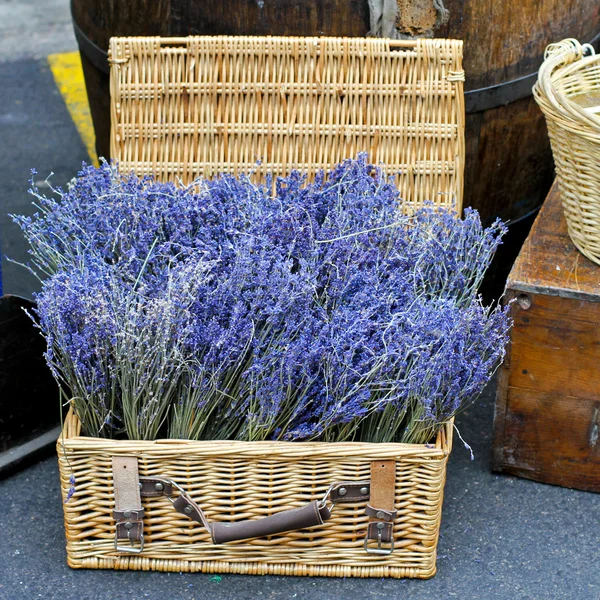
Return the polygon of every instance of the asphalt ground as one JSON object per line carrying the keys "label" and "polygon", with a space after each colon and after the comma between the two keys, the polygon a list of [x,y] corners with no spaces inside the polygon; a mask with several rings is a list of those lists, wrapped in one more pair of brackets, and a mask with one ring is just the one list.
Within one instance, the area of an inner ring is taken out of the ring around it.
{"label": "asphalt ground", "polygon": [[56,458],[52,457],[0,483],[0,530],[2,534],[2,559],[0,563],[0,599],[7,600],[43,598],[61,600],[191,599],[198,600],[304,599],[333,600],[359,599],[390,600],[395,599],[430,600],[445,598],[499,600],[598,600],[600,596],[600,572],[599,535],[600,495],[561,488],[491,473],[490,459],[494,388],[492,384],[478,403],[459,417],[458,426],[473,448],[475,459],[457,440],[449,462],[439,546],[436,576],[428,580],[354,579],[252,576],[77,570],[67,568],[57,463]]}
{"label": "asphalt ground", "polygon": [[28,297],[39,288],[39,281],[21,266],[9,261],[7,257],[14,261],[26,263],[28,259],[26,243],[19,229],[10,219],[9,214],[31,214],[34,209],[31,203],[33,199],[28,193],[32,167],[39,172],[33,177],[43,191],[49,191],[44,181],[52,173],[50,180],[54,185],[63,185],[76,174],[84,160],[90,161],[82,141],[58,90],[46,59],[21,59],[16,61],[0,63],[0,244],[2,254],[2,265],[4,293]]}
{"label": "asphalt ground", "polygon": [[[67,568],[56,457],[51,457],[0,482],[0,600],[15,600],[37,598],[69,600],[124,599],[326,599],[459,598],[463,599],[600,600],[600,495],[555,487],[492,473],[490,467],[494,388],[492,384],[477,404],[458,417],[458,428],[474,449],[474,461],[458,439],[449,462],[436,576],[428,581],[411,580],[298,578],[135,572],[77,571]],[[27,261],[26,246],[18,230],[6,214],[32,212],[27,190],[31,167],[37,168],[36,180],[41,183],[51,171],[53,183],[63,186],[89,157],[49,67],[46,55],[76,49],[69,22],[67,0],[3,0],[0,4],[0,242],[2,249],[4,292],[28,296],[38,289],[38,282],[21,267],[5,261],[5,254],[18,261]]]}

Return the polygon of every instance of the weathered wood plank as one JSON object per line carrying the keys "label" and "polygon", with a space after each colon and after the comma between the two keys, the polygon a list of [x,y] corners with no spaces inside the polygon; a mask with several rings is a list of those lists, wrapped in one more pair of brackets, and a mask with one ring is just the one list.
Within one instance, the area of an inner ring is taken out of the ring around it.
{"label": "weathered wood plank", "polygon": [[600,441],[597,434],[600,423],[600,400],[583,402],[581,398],[509,387],[504,432],[503,457],[503,470],[519,476],[553,484],[592,491],[600,491]]}
{"label": "weathered wood plank", "polygon": [[507,300],[514,299],[511,310],[514,320],[508,357],[500,371],[494,426],[493,469],[543,482],[600,492],[600,268],[578,252],[568,236],[558,191],[555,185],[548,197],[513,268],[507,284]]}
{"label": "weathered wood plank", "polygon": [[537,391],[591,399],[599,398],[600,336],[600,306],[597,302],[579,301],[573,299],[537,294],[531,294],[531,309],[517,311],[511,338],[510,386]]}
{"label": "weathered wood plank", "polygon": [[558,188],[555,182],[511,271],[507,283],[507,288],[528,292],[534,292],[596,302],[600,302],[600,267],[581,254],[573,245],[568,235]]}

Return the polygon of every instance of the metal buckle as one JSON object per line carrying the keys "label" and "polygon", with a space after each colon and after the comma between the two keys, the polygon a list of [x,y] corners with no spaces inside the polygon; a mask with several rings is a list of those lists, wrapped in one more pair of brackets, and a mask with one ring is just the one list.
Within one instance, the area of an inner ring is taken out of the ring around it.
{"label": "metal buckle", "polygon": [[369,548],[368,544],[369,542],[368,533],[365,537],[364,545],[364,549],[367,554],[384,556],[388,555],[392,553],[394,549],[394,539],[392,535],[390,542],[390,548],[382,548],[382,540],[381,529],[378,533],[377,548]]}
{"label": "metal buckle", "polygon": [[[114,546],[116,551],[133,554],[139,554],[143,552],[144,548],[144,539],[143,528],[140,534],[140,547],[134,547],[134,542],[131,538],[131,530],[128,530],[128,539],[130,543],[130,547],[124,546],[118,546],[119,539],[115,531],[115,539]],[[143,518],[144,510],[143,508],[139,511],[131,511],[131,517],[138,521]],[[165,481],[169,481],[180,493],[185,494],[185,490],[175,482],[171,480],[165,479]],[[165,493],[168,500],[172,503],[174,502],[173,498]]]}
{"label": "metal buckle", "polygon": [[[187,498],[188,497],[189,497],[185,489],[184,489],[174,481],[166,479],[166,481],[169,481],[172,486],[180,492],[180,494]],[[165,494],[166,498],[173,504],[175,500],[174,500],[172,496]]]}
{"label": "metal buckle", "polygon": [[139,521],[143,520],[144,512],[144,508],[136,510],[132,510],[120,511],[113,510],[113,517],[117,522],[121,521],[125,519],[129,521]]}
{"label": "metal buckle", "polygon": [[[115,532],[115,539],[114,546],[116,551],[133,554],[139,554],[143,552],[144,548],[144,539],[143,528],[140,532],[140,547],[134,547],[134,540],[131,539],[131,530],[127,530],[127,537],[130,543],[130,547],[124,546],[118,546],[119,539],[117,536],[117,532]],[[130,518],[132,518],[137,521],[141,521],[144,513],[144,508],[138,511],[129,511],[132,513]],[[182,494],[187,496],[185,490],[175,482],[169,479],[161,478],[168,482]],[[174,502],[173,498],[165,493],[165,495],[170,502]],[[119,512],[119,517],[122,515]],[[143,527],[143,522],[141,526]]]}
{"label": "metal buckle", "polygon": [[144,536],[142,531],[140,535],[140,547],[138,548],[134,547],[133,544],[134,543],[130,535],[130,530],[128,530],[128,538],[131,545],[130,547],[120,546],[118,544],[118,539],[115,533],[115,542],[114,547],[117,552],[123,552],[133,554],[139,554],[143,552],[144,546]]}
{"label": "metal buckle", "polygon": [[[330,496],[332,491],[336,488],[336,484],[334,483],[329,486],[329,487],[322,499],[317,503],[317,507],[319,510],[325,507],[328,500]],[[332,511],[335,506],[335,503],[332,502],[331,507],[328,509]]]}

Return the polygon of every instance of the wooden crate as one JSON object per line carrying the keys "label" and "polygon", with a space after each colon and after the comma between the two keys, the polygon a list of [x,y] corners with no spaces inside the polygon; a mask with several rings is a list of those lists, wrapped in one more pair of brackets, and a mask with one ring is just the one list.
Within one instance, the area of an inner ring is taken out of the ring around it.
{"label": "wooden crate", "polygon": [[600,493],[600,268],[578,252],[569,238],[561,204],[560,194],[555,182],[513,267],[507,283],[507,298],[516,299],[512,306],[514,321],[509,352],[500,372],[496,406],[493,463],[494,470],[548,483]]}

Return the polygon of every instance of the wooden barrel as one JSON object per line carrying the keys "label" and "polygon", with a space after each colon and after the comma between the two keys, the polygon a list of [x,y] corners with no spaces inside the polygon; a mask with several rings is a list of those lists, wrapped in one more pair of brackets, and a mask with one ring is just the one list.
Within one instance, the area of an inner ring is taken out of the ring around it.
{"label": "wooden barrel", "polygon": [[[399,9],[396,26],[401,35],[430,35],[464,39],[466,83],[466,144],[465,205],[477,208],[487,224],[497,217],[512,223],[530,217],[539,207],[551,185],[553,174],[552,158],[543,116],[530,94],[546,44],[572,36],[583,42],[597,41],[600,30],[600,5],[597,0],[548,0],[542,4],[535,0],[445,0],[445,13],[440,12],[441,0],[418,0],[398,0]],[[371,29],[369,0],[172,0],[168,3],[145,0],[73,0],[72,11],[76,34],[79,43],[97,141],[98,155],[109,156],[109,91],[106,52],[111,35],[161,35],[165,36],[206,35],[308,35],[365,36]],[[500,255],[496,264],[499,274],[493,278],[503,282],[519,248],[519,244]]]}
{"label": "wooden barrel", "polygon": [[80,49],[89,101],[96,134],[97,154],[108,158],[110,126],[109,70],[107,60],[108,43],[111,36],[158,35],[163,36],[212,35],[319,35],[361,37],[369,32],[369,9],[367,0],[201,0],[172,0],[168,2],[148,0],[72,0],[71,6],[75,33]]}

